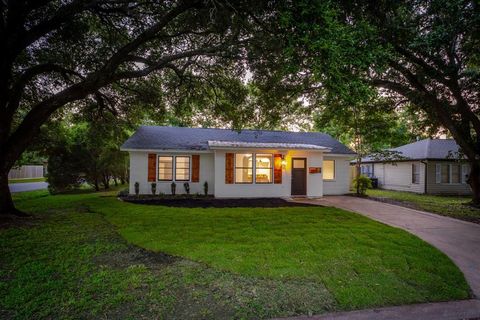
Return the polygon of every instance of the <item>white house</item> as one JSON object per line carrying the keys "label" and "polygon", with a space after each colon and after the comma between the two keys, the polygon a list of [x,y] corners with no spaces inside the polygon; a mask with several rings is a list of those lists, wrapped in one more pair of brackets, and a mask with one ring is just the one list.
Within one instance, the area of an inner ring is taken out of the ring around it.
{"label": "white house", "polygon": [[121,149],[130,153],[130,195],[135,193],[134,184],[138,181],[140,194],[151,194],[151,183],[157,183],[157,192],[171,194],[171,183],[175,181],[177,193],[184,193],[183,184],[188,181],[191,193],[203,193],[204,182],[208,182],[208,192],[218,198],[262,197],[286,197],[295,196],[318,197],[331,194],[344,194],[349,192],[349,162],[353,154],[348,148],[327,134],[314,132],[296,132],[253,130],[234,131],[225,129],[193,128],[158,126],[142,126],[122,145]]}
{"label": "white house", "polygon": [[362,158],[361,171],[363,175],[378,179],[379,187],[385,189],[430,194],[468,194],[472,192],[467,182],[470,166],[463,160],[458,160],[458,156],[459,147],[453,139],[425,139],[389,150],[398,152],[404,159],[396,161],[385,161],[381,159],[375,159],[371,157]]}

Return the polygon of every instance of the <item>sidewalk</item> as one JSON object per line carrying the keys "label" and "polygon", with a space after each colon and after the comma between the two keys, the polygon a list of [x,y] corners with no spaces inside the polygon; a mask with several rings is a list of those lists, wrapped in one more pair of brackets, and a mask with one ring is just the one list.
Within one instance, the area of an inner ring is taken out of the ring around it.
{"label": "sidewalk", "polygon": [[473,299],[473,300],[454,301],[450,302],[431,303],[379,308],[347,312],[341,312],[309,317],[305,316],[293,317],[283,319],[294,320],[382,320],[449,320],[472,319],[480,319],[480,300]]}

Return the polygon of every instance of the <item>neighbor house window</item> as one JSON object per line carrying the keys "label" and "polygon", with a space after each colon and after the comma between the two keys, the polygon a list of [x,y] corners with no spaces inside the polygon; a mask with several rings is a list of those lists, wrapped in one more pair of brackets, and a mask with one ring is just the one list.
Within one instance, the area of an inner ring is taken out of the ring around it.
{"label": "neighbor house window", "polygon": [[415,184],[419,184],[420,182],[420,165],[417,163],[413,163],[412,166],[412,183]]}
{"label": "neighbor house window", "polygon": [[452,164],[451,167],[451,183],[455,183],[456,184],[461,183],[461,166],[457,164]]}
{"label": "neighbor house window", "polygon": [[462,164],[461,169],[462,167],[462,178],[461,183],[466,184],[469,177],[470,169],[470,165],[468,164]]}
{"label": "neighbor house window", "polygon": [[335,178],[335,161],[333,160],[324,160],[323,163],[323,179],[326,180],[334,180]]}
{"label": "neighbor house window", "polygon": [[253,154],[249,153],[236,153],[235,156],[235,183],[253,183]]}
{"label": "neighbor house window", "polygon": [[190,172],[190,157],[188,156],[176,156],[175,159],[175,180],[178,181],[187,181],[189,180]]}
{"label": "neighbor house window", "polygon": [[158,180],[163,181],[171,181],[173,178],[173,157],[171,156],[159,156],[158,159]]}
{"label": "neighbor house window", "polygon": [[441,164],[441,183],[450,183],[450,165],[448,164]]}
{"label": "neighbor house window", "polygon": [[255,157],[255,182],[258,183],[270,183],[272,182],[273,170],[273,158],[272,154],[256,154]]}

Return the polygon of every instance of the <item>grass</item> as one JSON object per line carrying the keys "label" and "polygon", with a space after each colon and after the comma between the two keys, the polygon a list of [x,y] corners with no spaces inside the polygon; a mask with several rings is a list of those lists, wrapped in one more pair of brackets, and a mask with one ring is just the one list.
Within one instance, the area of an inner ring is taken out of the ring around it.
{"label": "grass", "polygon": [[40,177],[42,178],[33,178],[15,179],[9,179],[9,183],[11,184],[18,183],[23,183],[38,182],[42,182],[46,181],[46,178],[44,177]]}
{"label": "grass", "polygon": [[471,222],[480,223],[480,209],[472,207],[468,204],[471,200],[471,198],[467,196],[448,196],[432,195],[418,194],[407,192],[396,191],[376,189],[370,189],[366,192],[368,196],[378,198],[382,200],[389,199],[393,200],[399,204],[409,206],[417,209]]}
{"label": "grass", "polygon": [[200,318],[267,318],[419,302],[464,299],[470,296],[469,289],[461,272],[444,254],[417,238],[401,230],[389,227],[356,214],[336,209],[320,207],[194,209],[129,204],[118,201],[113,193],[87,193],[50,196],[45,190],[15,194],[17,207],[36,215],[26,223],[0,228],[0,318]]}

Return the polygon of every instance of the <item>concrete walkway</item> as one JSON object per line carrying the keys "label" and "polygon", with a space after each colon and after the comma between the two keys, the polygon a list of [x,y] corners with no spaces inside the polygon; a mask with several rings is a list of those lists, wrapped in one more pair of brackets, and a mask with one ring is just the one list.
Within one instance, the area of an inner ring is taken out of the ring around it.
{"label": "concrete walkway", "polygon": [[49,183],[45,182],[26,182],[24,183],[17,183],[9,184],[9,188],[12,193],[29,191],[47,189]]}
{"label": "concrete walkway", "polygon": [[[480,298],[480,225],[434,214],[376,201],[348,196],[326,196],[322,199],[308,200],[295,200],[299,202],[335,207],[359,213],[373,219],[389,225],[403,229],[417,236],[439,249],[451,258],[464,274],[476,298]],[[313,317],[303,317],[291,319],[480,319],[480,300],[470,300],[423,304],[345,312]]]}
{"label": "concrete walkway", "polygon": [[378,320],[415,320],[419,319],[424,320],[449,320],[472,319],[479,319],[480,315],[480,300],[465,300],[458,301],[410,305],[371,309],[346,312],[340,312],[308,317],[309,316],[303,316],[287,318],[289,320]]}

